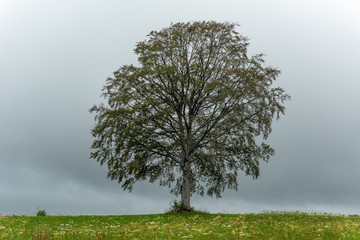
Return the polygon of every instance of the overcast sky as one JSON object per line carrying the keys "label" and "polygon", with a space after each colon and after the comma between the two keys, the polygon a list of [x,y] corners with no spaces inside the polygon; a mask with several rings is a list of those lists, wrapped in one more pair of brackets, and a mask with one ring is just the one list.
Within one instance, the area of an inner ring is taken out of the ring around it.
{"label": "overcast sky", "polygon": [[103,1],[97,0],[0,0],[0,214],[35,214],[38,206],[51,214],[126,214],[163,213],[174,199],[167,189],[144,182],[136,184],[132,193],[124,192],[119,184],[106,179],[107,169],[89,157],[92,139],[90,131],[94,124],[93,116],[88,111],[91,105],[101,103],[100,93],[106,79],[123,64],[136,64],[137,57],[133,52],[136,42],[144,40],[149,32],[169,26],[171,22],[202,20],[228,21],[240,23],[238,31],[249,38],[251,54],[266,53],[266,64],[278,68],[283,72],[274,85],[281,85],[293,98],[286,105],[286,115],[273,124],[273,131],[267,142],[276,149],[276,155],[267,163],[261,163],[261,179],[254,180],[240,172],[239,191],[226,191],[221,199],[192,197],[194,207],[213,212],[242,213],[275,210],[324,211],[335,213],[360,213],[360,125],[360,93],[360,2],[356,0],[183,0],[109,0]]}

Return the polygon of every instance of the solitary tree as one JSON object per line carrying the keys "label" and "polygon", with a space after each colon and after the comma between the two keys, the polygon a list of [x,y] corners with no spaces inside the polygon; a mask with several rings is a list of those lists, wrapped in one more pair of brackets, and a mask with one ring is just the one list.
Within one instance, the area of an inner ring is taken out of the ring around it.
{"label": "solitary tree", "polygon": [[125,65],[115,72],[113,77],[107,79],[102,95],[108,103],[94,106],[89,110],[96,113],[95,119],[96,125],[92,130],[93,140],[91,157],[108,166],[108,177],[121,183],[124,190],[131,191],[135,182],[141,180],[158,181],[161,186],[168,186],[177,197],[180,193],[184,211],[190,210],[190,196],[195,193],[219,197],[226,188],[237,189],[237,174],[240,169],[257,179],[259,175],[259,160],[267,161],[274,151],[271,147],[260,140],[268,137],[273,119],[284,113],[284,102],[290,98],[281,87],[271,87],[280,72],[274,68],[264,66],[263,54],[247,57],[248,40],[235,31],[237,24],[206,21],[202,22],[177,23],[158,31],[151,31],[147,40],[137,43],[135,52],[138,56],[138,65]]}

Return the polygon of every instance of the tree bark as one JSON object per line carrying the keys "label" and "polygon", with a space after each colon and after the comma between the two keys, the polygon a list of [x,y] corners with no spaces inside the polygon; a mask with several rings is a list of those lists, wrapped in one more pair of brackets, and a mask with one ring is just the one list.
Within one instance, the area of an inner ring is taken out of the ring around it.
{"label": "tree bark", "polygon": [[190,199],[191,193],[191,178],[192,180],[191,172],[192,174],[191,169],[190,162],[186,162],[184,167],[183,168],[183,180],[182,184],[181,195],[183,207],[183,211],[191,211]]}

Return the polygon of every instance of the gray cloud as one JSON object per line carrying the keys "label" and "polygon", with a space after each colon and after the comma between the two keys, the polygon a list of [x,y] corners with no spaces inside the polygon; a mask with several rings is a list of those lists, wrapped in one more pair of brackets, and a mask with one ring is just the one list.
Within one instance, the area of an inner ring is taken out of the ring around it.
{"label": "gray cloud", "polygon": [[287,105],[286,115],[274,124],[273,132],[268,141],[276,150],[277,154],[267,163],[262,163],[260,179],[254,180],[240,173],[238,192],[226,191],[221,199],[194,196],[193,205],[214,212],[244,212],[268,210],[306,210],[354,213],[358,212],[360,193],[357,184],[360,180],[359,170],[360,127],[360,114],[358,110],[359,69],[358,64],[360,34],[357,30],[360,24],[360,5],[349,0],[340,2],[330,1],[263,1],[198,1],[133,1],[125,3],[121,1],[64,1],[57,3],[49,1],[30,1],[5,1],[0,3],[0,82],[0,214],[34,214],[38,206],[52,213],[75,214],[131,214],[164,212],[174,198],[168,193],[168,189],[144,182],[136,185],[132,193],[123,192],[119,184],[106,179],[106,165],[100,168],[99,164],[89,158],[91,139],[90,130],[95,122],[87,110],[93,105],[101,102],[100,91],[105,79],[123,64],[136,63],[136,56],[133,52],[134,45],[150,32],[167,26],[172,22],[198,20],[212,20],[237,22],[241,24],[239,31],[250,38],[249,52],[253,54],[263,52],[269,64],[283,70],[278,82],[293,98]]}

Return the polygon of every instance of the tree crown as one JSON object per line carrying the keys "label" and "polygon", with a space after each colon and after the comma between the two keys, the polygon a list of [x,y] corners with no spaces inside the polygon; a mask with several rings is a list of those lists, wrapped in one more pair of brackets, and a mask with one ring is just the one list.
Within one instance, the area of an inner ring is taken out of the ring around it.
{"label": "tree crown", "polygon": [[259,137],[266,139],[270,133],[273,119],[285,113],[284,102],[290,98],[281,87],[271,87],[281,71],[274,68],[264,66],[263,54],[247,57],[248,40],[235,31],[237,24],[229,23],[203,22],[176,23],[159,31],[151,31],[147,40],[137,43],[135,52],[138,56],[139,66],[129,65],[122,66],[118,71],[114,72],[114,77],[108,78],[103,89],[103,96],[107,101],[107,105],[102,104],[89,109],[95,113],[96,126],[91,130],[94,137],[92,157],[102,164],[107,163],[109,169],[108,177],[123,183],[123,188],[131,190],[136,181],[148,179],[151,183],[158,180],[161,185],[171,187],[171,193],[181,194],[183,177],[178,174],[188,170],[191,174],[191,192],[219,196],[225,188],[237,189],[237,171],[241,170],[257,179],[259,175],[259,160],[267,161],[275,151],[265,143],[258,143]]}

